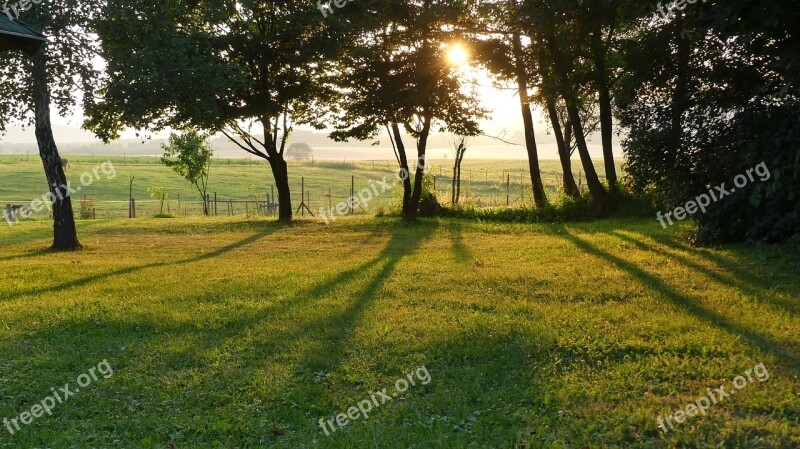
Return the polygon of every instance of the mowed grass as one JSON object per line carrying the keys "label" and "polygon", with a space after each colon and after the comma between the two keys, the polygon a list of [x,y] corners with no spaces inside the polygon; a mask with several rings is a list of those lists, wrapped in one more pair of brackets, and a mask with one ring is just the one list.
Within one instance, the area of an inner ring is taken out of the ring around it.
{"label": "mowed grass", "polygon": [[[687,244],[688,226],[662,230],[655,220],[612,220],[586,224],[516,225],[437,220],[409,226],[392,219],[342,219],[327,227],[311,220],[284,227],[269,222],[223,219],[81,221],[78,229],[86,250],[68,254],[46,254],[51,232],[46,222],[31,222],[0,230],[0,417],[14,418],[65,384],[107,359],[114,376],[96,381],[13,436],[0,427],[0,448],[543,448],[678,447],[787,448],[800,446],[800,252],[795,242],[774,249],[738,246],[699,250]],[[671,414],[733,379],[763,362],[770,379],[752,383],[666,434],[657,429],[657,417]],[[344,412],[384,388],[393,391],[396,380],[425,365],[432,381],[416,386],[327,437],[317,421]]]}

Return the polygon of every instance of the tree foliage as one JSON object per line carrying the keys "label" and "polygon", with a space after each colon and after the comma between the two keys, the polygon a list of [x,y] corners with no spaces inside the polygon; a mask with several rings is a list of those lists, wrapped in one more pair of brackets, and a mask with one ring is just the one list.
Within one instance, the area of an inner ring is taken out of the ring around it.
{"label": "tree foliage", "polygon": [[780,241],[798,232],[800,228],[800,110],[796,65],[798,55],[797,34],[790,25],[796,21],[798,13],[785,2],[745,2],[726,4],[697,4],[669,19],[643,16],[625,44],[623,92],[618,99],[619,118],[629,132],[625,142],[632,185],[639,190],[654,190],[663,194],[669,207],[678,206],[724,182],[730,188],[736,176],[764,162],[773,174],[768,181],[758,181],[736,191],[696,216],[699,224],[698,244],[741,240]]}
{"label": "tree foliage", "polygon": [[214,153],[208,141],[208,135],[201,133],[196,130],[189,130],[181,134],[171,133],[168,144],[161,147],[164,152],[162,163],[170,168],[189,182],[197,189],[201,197],[205,216],[209,214],[207,198],[208,182],[211,159]]}

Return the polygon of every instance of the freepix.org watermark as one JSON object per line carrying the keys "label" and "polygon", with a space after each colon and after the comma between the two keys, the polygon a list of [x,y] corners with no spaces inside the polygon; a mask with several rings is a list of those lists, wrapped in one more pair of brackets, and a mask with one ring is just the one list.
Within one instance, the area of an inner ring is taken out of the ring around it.
{"label": "freepix.org watermark", "polygon": [[[678,0],[673,2],[666,5],[666,10],[660,1],[657,5],[657,10],[661,16],[665,19],[673,19],[676,15],[674,11],[677,10],[683,11],[689,5],[695,4],[699,0]],[[706,0],[702,0],[702,3],[706,3]]]}
{"label": "freepix.org watermark", "polygon": [[664,418],[660,416],[657,419],[660,428],[666,433],[671,429],[674,429],[673,420],[677,423],[683,423],[689,417],[693,417],[699,414],[705,415],[707,409],[735,393],[756,380],[760,382],[764,382],[769,379],[769,373],[764,364],[760,363],[753,368],[748,370],[742,375],[737,376],[732,383],[733,387],[726,391],[726,384],[715,389],[707,388],[707,395],[699,398],[694,402],[687,405],[683,408]]}
{"label": "freepix.org watermark", "polygon": [[683,220],[695,214],[699,210],[705,213],[707,207],[711,205],[712,201],[717,202],[729,195],[733,194],[738,189],[744,188],[750,183],[755,182],[755,178],[753,174],[757,175],[759,180],[763,182],[771,179],[771,174],[765,162],[762,162],[756,166],[747,170],[744,174],[737,175],[734,179],[734,183],[735,187],[726,188],[726,182],[712,188],[706,185],[709,190],[707,194],[702,194],[689,201],[682,207],[677,207],[673,210],[665,213],[657,212],[657,219],[665,230],[668,225],[664,222],[665,217],[670,226],[674,224],[672,219]]}
{"label": "freepix.org watermark", "polygon": [[44,0],[20,0],[11,4],[5,3],[2,9],[3,13],[4,13],[8,16],[9,20],[14,21],[15,19],[19,19],[20,11],[24,12],[29,10],[33,7],[31,6],[41,4]]}
{"label": "freepix.org watermark", "polygon": [[[366,208],[371,200],[394,188],[394,184],[385,177],[381,180],[377,181],[370,181],[370,187],[363,189],[353,196],[328,209],[320,208],[319,214],[326,224],[330,224],[330,221],[335,221],[337,215],[344,216],[358,207]],[[423,156],[417,160],[417,167],[423,171],[423,174],[431,173],[432,167]],[[402,182],[410,177],[408,170],[402,168],[398,170],[395,176],[397,180]]]}
{"label": "freepix.org watermark", "polygon": [[79,375],[76,380],[78,387],[72,388],[69,383],[59,388],[51,388],[52,396],[48,396],[36,404],[31,407],[30,411],[25,411],[13,419],[3,418],[3,424],[10,434],[13,435],[21,430],[20,424],[25,425],[30,425],[37,418],[41,417],[45,414],[52,417],[52,411],[56,406],[65,402],[72,396],[80,392],[80,388],[86,388],[94,381],[99,380],[98,374],[107,379],[113,376],[113,369],[105,359],[95,367],[90,368],[87,373]]}
{"label": "freepix.org watermark", "polygon": [[340,9],[347,5],[355,0],[318,0],[317,5],[318,8],[324,17],[327,18],[328,14],[333,14],[334,12],[332,5],[334,5]]}
{"label": "freepix.org watermark", "polygon": [[406,391],[412,386],[417,386],[415,378],[423,385],[429,384],[432,380],[428,370],[424,365],[407,374],[405,378],[401,378],[396,381],[394,385],[394,391],[390,394],[385,387],[380,391],[373,393],[371,391],[369,397],[359,402],[357,407],[353,406],[348,409],[346,414],[340,413],[334,417],[330,417],[327,421],[323,419],[319,419],[319,425],[327,437],[336,432],[338,427],[344,427],[351,421],[361,418],[367,419],[372,410],[386,403],[391,401]]}
{"label": "freepix.org watermark", "polygon": [[53,186],[56,193],[50,192],[45,193],[40,199],[33,200],[30,204],[19,207],[13,210],[5,209],[2,214],[10,228],[15,223],[19,223],[20,218],[27,219],[37,212],[41,212],[46,209],[52,212],[55,203],[81,191],[85,187],[91,186],[95,181],[100,180],[100,172],[104,175],[106,180],[111,180],[115,178],[117,173],[111,161],[107,161],[80,175],[79,180],[81,185],[73,187],[69,180],[60,186],[54,183]]}

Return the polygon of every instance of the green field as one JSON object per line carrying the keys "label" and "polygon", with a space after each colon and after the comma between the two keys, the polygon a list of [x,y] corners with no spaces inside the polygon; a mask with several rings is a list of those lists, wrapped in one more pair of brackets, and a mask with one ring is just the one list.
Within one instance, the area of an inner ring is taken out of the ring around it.
{"label": "green field", "polygon": [[[130,177],[134,175],[133,194],[140,210],[139,217],[153,215],[159,205],[150,196],[148,188],[162,187],[168,190],[170,212],[177,212],[179,198],[181,215],[198,215],[203,212],[197,190],[153,157],[108,157],[70,156],[67,176],[76,187],[81,176],[109,159],[118,175],[110,180],[100,171],[100,178],[81,191],[74,200],[75,211],[80,210],[80,199],[92,198],[97,218],[112,218],[127,217]],[[393,180],[396,163],[389,161],[361,161],[352,162],[289,162],[290,181],[295,209],[300,205],[303,177],[312,212],[316,214],[320,207],[328,208],[348,198],[352,181],[358,191],[385,177]],[[507,201],[512,206],[530,206],[532,201],[527,161],[467,160],[462,166],[462,199],[464,203],[486,206],[505,206]],[[215,159],[211,169],[209,192],[217,194],[219,215],[228,215],[227,200],[250,201],[250,204],[237,203],[232,206],[235,215],[243,215],[258,201],[264,201],[273,184],[271,172],[264,161]],[[46,182],[39,157],[1,155],[0,160],[0,204],[27,204],[46,193]],[[433,160],[431,174],[437,177],[437,190],[442,201],[449,204],[452,178],[452,161]],[[545,184],[554,198],[560,185],[560,163],[556,161],[541,161]],[[389,193],[380,196],[358,213],[374,214],[390,208],[394,196]],[[581,169],[578,161],[573,161],[576,177]],[[599,173],[603,173],[601,162],[595,162]],[[49,218],[44,212],[33,218]]]}
{"label": "green field", "polygon": [[[198,218],[79,221],[79,234],[86,250],[67,254],[46,253],[52,226],[39,220],[0,230],[0,418],[14,418],[105,359],[113,369],[113,377],[98,380],[12,436],[0,427],[0,448],[551,448],[672,447],[800,448],[800,252],[796,241],[775,249],[740,246],[698,250],[688,243],[689,225],[663,230],[654,219],[616,219],[583,224],[521,225],[479,223],[441,219],[408,226],[393,219],[348,218],[327,226],[311,220],[283,226],[261,220]],[[763,362],[770,379],[752,383],[665,434],[658,429],[657,418],[672,413]],[[424,365],[431,382],[416,385],[327,437],[317,422],[340,414],[384,388],[393,391],[396,380]]]}

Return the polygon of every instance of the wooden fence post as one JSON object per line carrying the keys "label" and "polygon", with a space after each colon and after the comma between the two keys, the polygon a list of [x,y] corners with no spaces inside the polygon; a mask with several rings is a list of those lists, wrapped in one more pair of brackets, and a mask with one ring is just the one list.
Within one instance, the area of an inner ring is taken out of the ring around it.
{"label": "wooden fence post", "polygon": [[510,206],[510,174],[507,174],[506,181],[507,201],[507,207]]}

